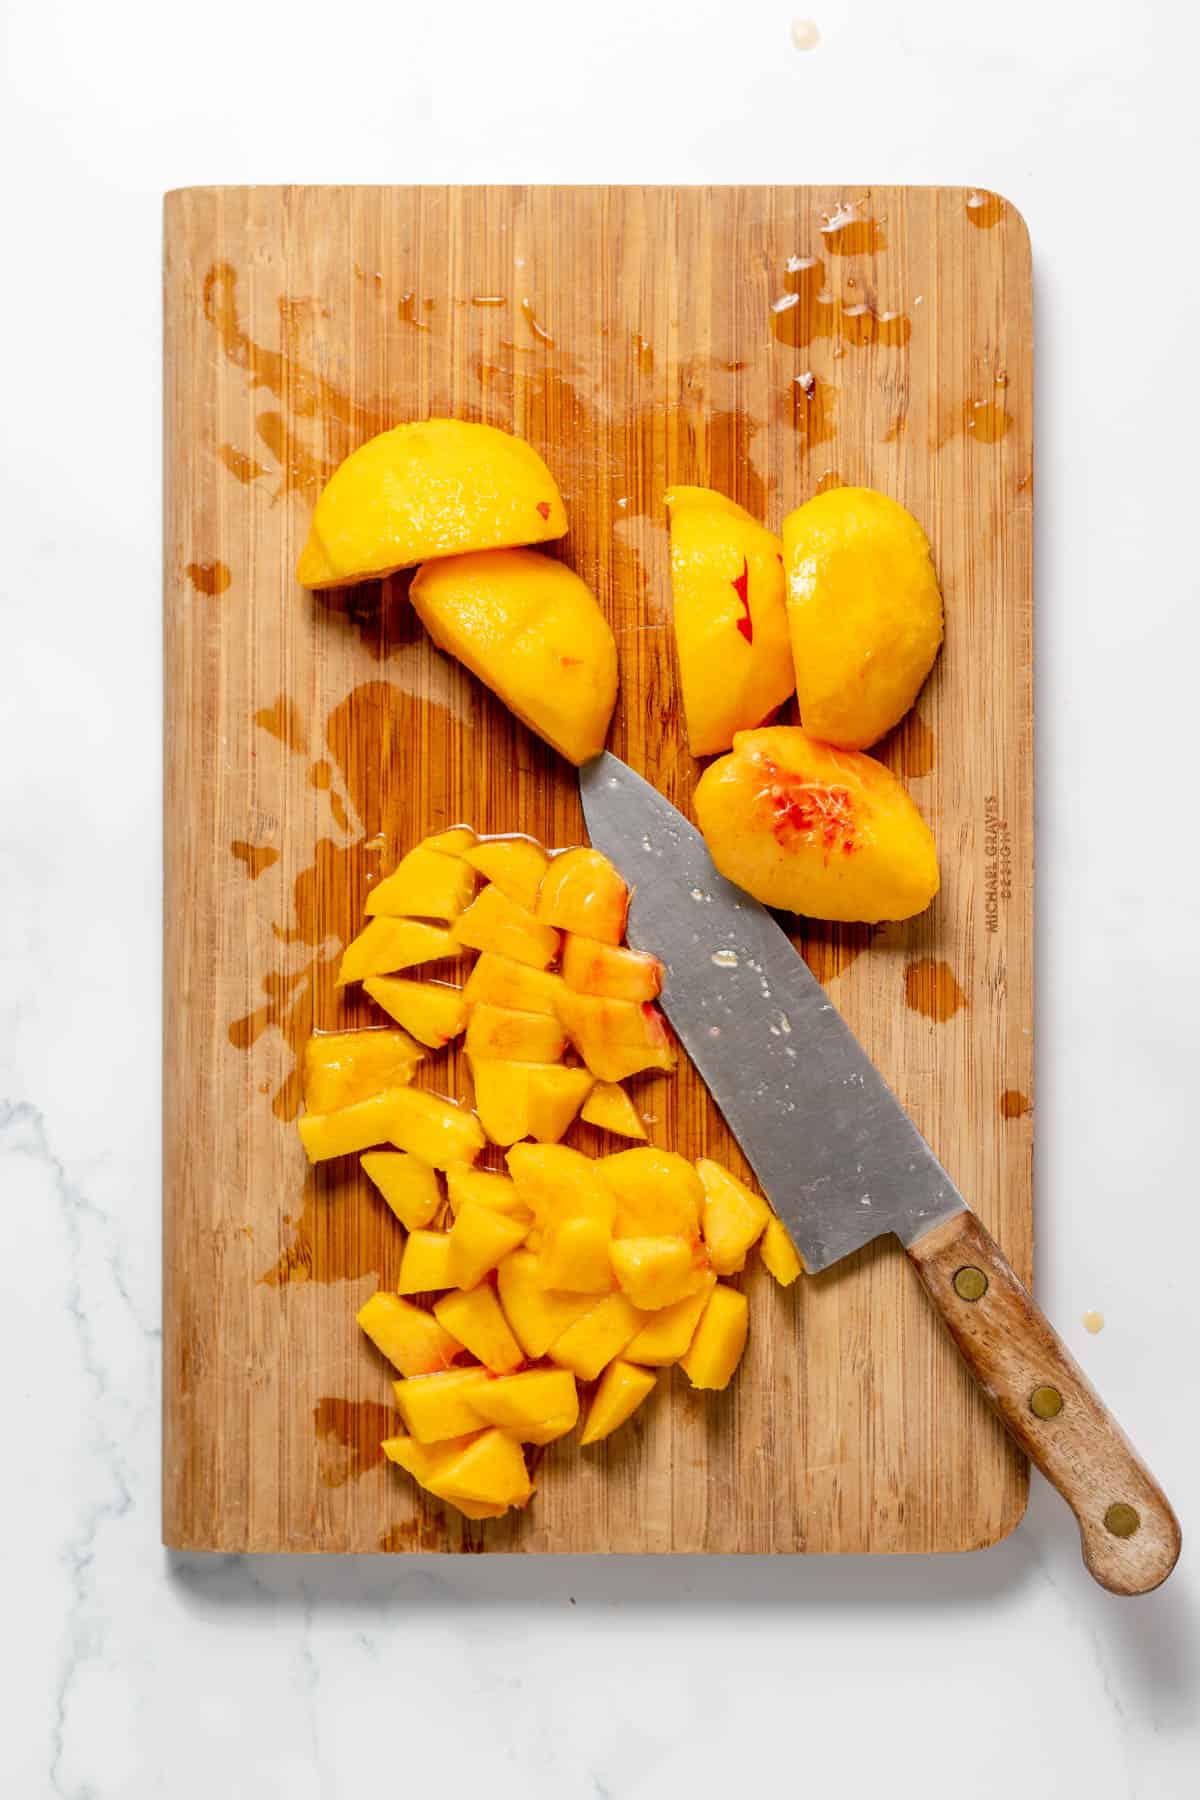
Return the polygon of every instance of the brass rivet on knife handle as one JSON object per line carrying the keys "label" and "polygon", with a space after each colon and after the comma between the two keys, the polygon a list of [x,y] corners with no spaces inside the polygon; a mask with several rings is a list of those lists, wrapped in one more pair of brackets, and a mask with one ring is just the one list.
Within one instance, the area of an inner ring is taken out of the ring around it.
{"label": "brass rivet on knife handle", "polygon": [[953,1278],[953,1285],[960,1298],[968,1302],[976,1302],[987,1292],[988,1280],[982,1270],[973,1266],[964,1266],[957,1271]]}
{"label": "brass rivet on knife handle", "polygon": [[[966,1209],[934,1226],[907,1245],[908,1253],[969,1369],[1015,1440],[1065,1498],[1079,1522],[1085,1564],[1099,1583],[1116,1594],[1130,1595],[1152,1591],[1171,1573],[1182,1545],[1179,1525],[1165,1495],[978,1218]],[[987,1305],[959,1304],[987,1292]]]}
{"label": "brass rivet on knife handle", "polygon": [[1124,1502],[1117,1502],[1109,1507],[1104,1516],[1105,1528],[1116,1537],[1124,1539],[1131,1537],[1138,1529],[1141,1522],[1139,1515],[1134,1507]]}

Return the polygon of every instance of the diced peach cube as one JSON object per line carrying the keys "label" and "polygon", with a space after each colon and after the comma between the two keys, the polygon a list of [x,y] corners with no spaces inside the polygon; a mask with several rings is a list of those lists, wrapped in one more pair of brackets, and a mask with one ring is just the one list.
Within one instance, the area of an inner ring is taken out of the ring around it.
{"label": "diced peach cube", "polygon": [[539,1257],[539,1278],[546,1287],[580,1294],[607,1294],[614,1288],[614,1263],[610,1261],[611,1229],[607,1223],[597,1217],[567,1217],[547,1227]]}
{"label": "diced peach cube", "polygon": [[402,1257],[397,1289],[401,1295],[433,1292],[450,1288],[455,1285],[449,1266],[450,1248],[448,1233],[417,1228],[409,1233]]}
{"label": "diced peach cube", "polygon": [[510,1433],[518,1441],[543,1445],[563,1436],[573,1428],[578,1419],[579,1405],[575,1377],[570,1371],[561,1369],[540,1369],[500,1378],[488,1378],[482,1388],[472,1391],[471,1404],[480,1417]]}
{"label": "diced peach cube", "polygon": [[441,1466],[437,1472],[435,1492],[456,1504],[464,1501],[505,1507],[525,1505],[533,1490],[522,1451],[516,1439],[500,1429],[494,1427],[484,1431],[461,1450],[457,1457]]}
{"label": "diced peach cube", "polygon": [[436,1173],[432,1166],[407,1153],[377,1151],[363,1155],[360,1160],[362,1168],[401,1223],[409,1231],[427,1227],[435,1217],[442,1203],[442,1196]]}
{"label": "diced peach cube", "polygon": [[636,1306],[645,1311],[653,1311],[672,1305],[705,1285],[706,1259],[702,1250],[698,1252],[689,1240],[679,1235],[614,1238],[611,1245],[611,1264],[622,1290]]}
{"label": "diced peach cube", "polygon": [[477,1120],[463,1108],[430,1093],[400,1086],[327,1114],[305,1113],[298,1122],[299,1135],[311,1163],[363,1150],[388,1142],[439,1168],[451,1161],[472,1161],[486,1141]]}
{"label": "diced peach cube", "polygon": [[412,919],[376,917],[348,945],[342,955],[337,982],[340,987],[373,975],[388,974],[427,962],[460,957],[464,954],[464,944],[443,927]]}
{"label": "diced peach cube", "polygon": [[557,1020],[542,1014],[510,1009],[486,1002],[472,1005],[465,1043],[468,1054],[479,1060],[507,1060],[526,1063],[553,1063],[560,1059],[566,1047],[566,1036]]}
{"label": "diced peach cube", "polygon": [[494,883],[485,887],[452,927],[453,940],[459,945],[504,956],[543,971],[559,953],[559,933],[528,910],[509,898]]}
{"label": "diced peach cube", "polygon": [[472,1391],[487,1386],[492,1379],[486,1370],[479,1366],[411,1377],[393,1382],[397,1406],[409,1434],[421,1444],[436,1443],[479,1430],[482,1420],[469,1402]]}
{"label": "diced peach cube", "polygon": [[631,1098],[619,1084],[597,1082],[581,1109],[580,1117],[586,1122],[616,1135],[644,1140],[647,1134],[641,1119]]}
{"label": "diced peach cube", "polygon": [[715,1161],[700,1158],[695,1165],[705,1190],[702,1218],[702,1230],[714,1271],[721,1276],[735,1273],[744,1269],[747,1253],[763,1234],[771,1215],[768,1203]]}
{"label": "diced peach cube", "polygon": [[689,1349],[680,1362],[693,1386],[702,1389],[724,1389],[728,1384],[744,1350],[748,1327],[748,1304],[744,1293],[719,1282],[712,1290]]}
{"label": "diced peach cube", "polygon": [[357,1314],[357,1323],[386,1358],[405,1376],[423,1375],[448,1368],[462,1350],[461,1344],[428,1313],[392,1292],[380,1290],[367,1301]]}
{"label": "diced peach cube", "polygon": [[620,944],[624,936],[628,896],[626,884],[608,859],[594,849],[580,848],[562,853],[552,858],[542,881],[535,910],[538,918],[547,924],[615,945]]}
{"label": "diced peach cube", "polygon": [[573,1371],[581,1379],[593,1381],[613,1358],[620,1355],[645,1322],[647,1315],[633,1305],[623,1293],[615,1292],[603,1299],[566,1329],[550,1347],[549,1354],[552,1361]]}
{"label": "diced peach cube", "polygon": [[364,979],[363,987],[370,997],[419,1041],[433,1049],[441,1049],[465,1029],[467,1018],[467,1003],[462,990],[447,984],[385,976],[375,976]]}
{"label": "diced peach cube", "polygon": [[657,1378],[652,1370],[636,1366],[629,1361],[618,1359],[610,1363],[599,1383],[590,1408],[580,1440],[582,1447],[605,1439],[631,1416],[654,1388]]}
{"label": "diced peach cube", "polygon": [[670,1070],[676,1066],[676,1052],[662,1016],[653,1005],[580,994],[564,986],[557,999],[558,1016],[585,1064],[600,1081],[616,1082],[647,1068]]}
{"label": "diced peach cube", "polygon": [[[382,1449],[389,1460],[412,1474],[418,1484],[439,1498],[447,1498],[439,1491],[439,1474],[453,1465],[463,1452],[483,1432],[477,1432],[431,1446],[423,1446],[410,1436],[396,1436],[383,1441]],[[463,1500],[450,1501],[469,1519],[499,1518],[508,1506]]]}
{"label": "diced peach cube", "polygon": [[504,1314],[528,1358],[542,1357],[558,1337],[594,1306],[595,1298],[588,1295],[569,1295],[544,1289],[538,1275],[538,1256],[523,1248],[504,1259],[497,1270],[497,1287]]}
{"label": "diced peach cube", "polygon": [[471,1005],[487,1003],[555,1016],[557,995],[563,987],[562,977],[500,955],[485,952],[478,957],[462,992]]}
{"label": "diced peach cube", "polygon": [[465,860],[503,893],[529,911],[534,908],[542,878],[548,863],[547,855],[540,845],[527,836],[486,839],[465,853]]}
{"label": "diced peach cube", "polygon": [[448,1236],[450,1248],[448,1266],[452,1285],[463,1290],[473,1289],[493,1267],[522,1243],[528,1229],[528,1223],[468,1200],[458,1212]]}
{"label": "diced peach cube", "polygon": [[581,1105],[593,1087],[595,1078],[590,1071],[551,1065],[529,1064],[528,1123],[529,1135],[542,1144],[555,1144],[560,1140],[578,1113]]}
{"label": "diced peach cube", "polygon": [[667,1307],[651,1314],[646,1324],[626,1348],[626,1356],[631,1362],[656,1366],[666,1366],[678,1362],[688,1351],[716,1280],[715,1274],[710,1271],[697,1291]]}
{"label": "diced peach cube", "polygon": [[781,1221],[772,1213],[759,1245],[762,1261],[776,1281],[784,1287],[790,1286],[803,1271],[804,1265]]}
{"label": "diced peach cube", "polygon": [[474,1168],[468,1165],[452,1165],[447,1171],[447,1191],[452,1211],[456,1214],[469,1202],[528,1221],[531,1216],[511,1178],[495,1171]]}
{"label": "diced peach cube", "polygon": [[391,1088],[408,1085],[425,1053],[406,1032],[386,1029],[312,1033],[305,1047],[305,1106],[309,1112],[319,1114],[339,1110]]}
{"label": "diced peach cube", "polygon": [[600,1167],[607,1182],[617,1195],[618,1205],[614,1228],[616,1237],[655,1236],[677,1234],[693,1240],[698,1236],[705,1189],[691,1164],[679,1154],[647,1146],[619,1152],[601,1159]]}
{"label": "diced peach cube", "polygon": [[582,936],[576,933],[569,933],[564,940],[562,955],[562,977],[567,987],[581,993],[639,1003],[654,1000],[662,990],[663,966],[656,957]]}
{"label": "diced peach cube", "polygon": [[519,1368],[524,1360],[523,1353],[504,1316],[495,1292],[489,1283],[467,1291],[448,1294],[434,1306],[434,1315],[438,1322],[480,1362],[497,1374],[508,1374]]}
{"label": "diced peach cube", "polygon": [[585,1217],[599,1219],[610,1233],[616,1210],[615,1194],[604,1176],[602,1163],[564,1145],[518,1144],[509,1149],[505,1159],[523,1203],[529,1208],[540,1227],[570,1218]]}
{"label": "diced peach cube", "polygon": [[369,914],[396,917],[415,917],[450,922],[459,916],[475,894],[475,871],[460,857],[447,855],[422,843],[407,854],[393,873],[373,887],[368,894],[365,911]]}

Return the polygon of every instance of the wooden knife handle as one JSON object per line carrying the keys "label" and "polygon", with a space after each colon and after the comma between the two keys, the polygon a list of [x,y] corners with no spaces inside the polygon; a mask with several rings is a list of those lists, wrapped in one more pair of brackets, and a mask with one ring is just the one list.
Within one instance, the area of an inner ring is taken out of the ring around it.
{"label": "wooden knife handle", "polygon": [[1084,1562],[1095,1579],[1114,1594],[1131,1595],[1152,1591],[1168,1577],[1181,1551],[1181,1529],[1166,1497],[979,1219],[969,1210],[932,1229],[907,1250],[971,1372],[1014,1439],[1063,1496],[1079,1521]]}

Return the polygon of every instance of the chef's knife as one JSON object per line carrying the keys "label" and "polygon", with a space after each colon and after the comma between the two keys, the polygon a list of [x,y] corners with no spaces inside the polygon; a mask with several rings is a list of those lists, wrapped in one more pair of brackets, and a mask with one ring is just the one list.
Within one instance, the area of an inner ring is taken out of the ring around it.
{"label": "chef's knife", "polygon": [[665,963],[662,1007],[740,1143],[811,1275],[890,1233],[901,1242],[975,1379],[1017,1442],[1066,1499],[1079,1521],[1084,1559],[1095,1579],[1116,1594],[1150,1592],[1168,1576],[1180,1553],[1180,1528],[1166,1497],[978,1218],[972,1212],[769,911],[719,875],[697,830],[648,783],[607,752],[579,771],[583,806],[591,842],[612,860],[632,888],[627,940]]}

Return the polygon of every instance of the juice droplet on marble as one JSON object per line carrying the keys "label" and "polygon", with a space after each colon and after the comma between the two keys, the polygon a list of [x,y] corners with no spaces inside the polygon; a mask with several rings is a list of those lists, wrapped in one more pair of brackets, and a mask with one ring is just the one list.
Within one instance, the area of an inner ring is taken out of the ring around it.
{"label": "juice droplet on marble", "polygon": [[816,49],[820,42],[820,34],[817,26],[813,20],[796,18],[791,22],[790,36],[793,47],[798,51],[807,52]]}
{"label": "juice droplet on marble", "polygon": [[1105,1326],[1104,1315],[1097,1310],[1086,1310],[1082,1315],[1082,1322],[1086,1330],[1093,1335],[1098,1334]]}

